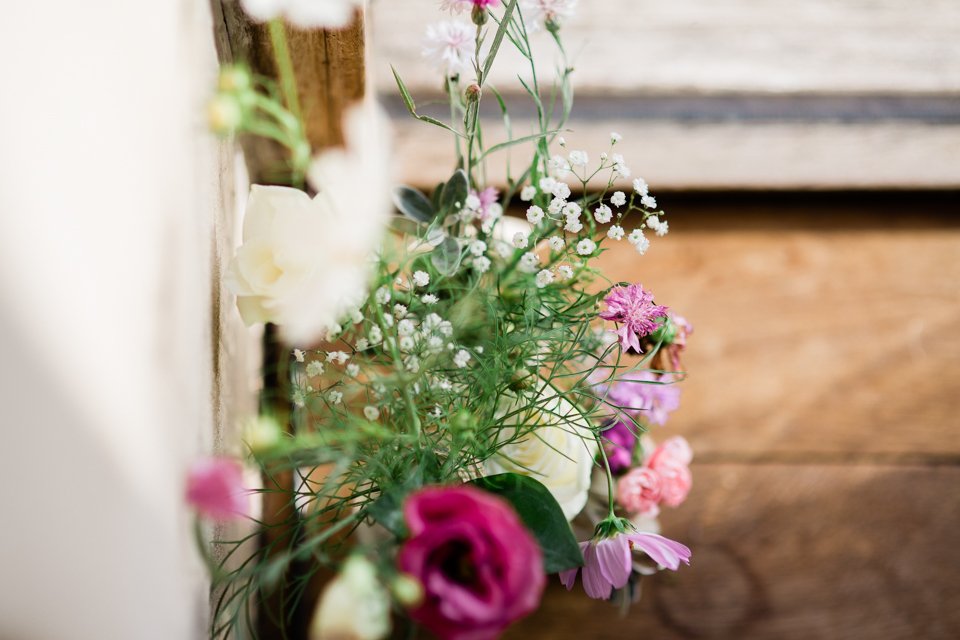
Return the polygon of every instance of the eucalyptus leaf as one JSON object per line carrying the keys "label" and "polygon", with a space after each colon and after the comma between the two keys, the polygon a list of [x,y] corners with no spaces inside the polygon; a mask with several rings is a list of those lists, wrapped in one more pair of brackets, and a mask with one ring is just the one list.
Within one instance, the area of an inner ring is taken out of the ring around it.
{"label": "eucalyptus leaf", "polygon": [[462,257],[458,242],[454,238],[448,237],[443,240],[444,241],[431,252],[431,260],[433,265],[439,273],[445,276],[453,275],[459,267]]}
{"label": "eucalyptus leaf", "polygon": [[458,169],[449,180],[444,187],[440,197],[440,211],[446,213],[456,213],[464,206],[469,190],[469,185],[467,175],[462,169]]}
{"label": "eucalyptus leaf", "polygon": [[439,211],[441,208],[441,196],[446,183],[440,182],[433,191],[431,195],[431,202],[432,206],[435,211]]}
{"label": "eucalyptus leaf", "polygon": [[583,565],[583,557],[578,544],[568,523],[557,501],[543,484],[532,478],[513,473],[504,473],[473,480],[472,484],[489,492],[496,494],[510,503],[529,530],[533,533],[543,552],[544,568],[546,573],[556,573],[578,567]]}
{"label": "eucalyptus leaf", "polygon": [[428,198],[421,192],[411,187],[405,186],[399,186],[393,190],[393,200],[395,205],[404,215],[420,223],[427,224],[434,218],[436,213],[432,204]]}

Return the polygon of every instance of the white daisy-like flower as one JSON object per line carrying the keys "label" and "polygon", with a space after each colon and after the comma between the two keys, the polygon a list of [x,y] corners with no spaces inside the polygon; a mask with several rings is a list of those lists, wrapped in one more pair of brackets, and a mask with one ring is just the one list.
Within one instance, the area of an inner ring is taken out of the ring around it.
{"label": "white daisy-like flower", "polygon": [[431,306],[437,303],[439,300],[437,296],[433,294],[426,294],[421,297],[421,302],[427,306]]}
{"label": "white daisy-like flower", "polygon": [[574,150],[569,153],[569,160],[571,165],[579,167],[586,167],[589,161],[589,156],[585,151],[579,150]]}
{"label": "white daisy-like flower", "polygon": [[578,254],[584,256],[588,256],[592,254],[596,249],[596,244],[592,239],[586,238],[577,243],[576,250]]}
{"label": "white daisy-like flower", "polygon": [[619,225],[612,225],[607,232],[608,237],[614,240],[621,240],[625,234],[625,230]]}
{"label": "white daisy-like flower", "polygon": [[473,263],[473,268],[479,273],[485,273],[490,269],[491,265],[491,261],[485,256],[474,258]]}
{"label": "white daisy-like flower", "polygon": [[645,207],[649,209],[654,209],[657,207],[657,203],[656,199],[652,196],[648,195],[644,195],[641,199],[641,204]]}
{"label": "white daisy-like flower", "polygon": [[568,280],[572,279],[574,274],[571,266],[567,265],[560,265],[558,268],[559,275],[562,280]]}
{"label": "white daisy-like flower", "polygon": [[616,132],[611,132],[610,135],[611,144],[615,145],[616,144],[622,140],[622,135]]}
{"label": "white daisy-like flower", "polygon": [[518,232],[512,237],[512,242],[514,247],[519,249],[526,248],[529,242],[527,234],[522,232]]}
{"label": "white daisy-like flower", "polygon": [[360,372],[360,366],[354,363],[351,363],[346,366],[345,372],[346,370],[347,375],[354,378],[358,376]]}
{"label": "white daisy-like flower", "polygon": [[645,196],[649,194],[649,186],[643,179],[638,177],[634,179],[633,183],[634,191],[642,196]]}
{"label": "white daisy-like flower", "polygon": [[465,368],[468,364],[470,362],[471,356],[466,350],[460,349],[453,357],[454,364],[459,368]]}
{"label": "white daisy-like flower", "polygon": [[412,279],[416,287],[423,287],[427,286],[430,282],[430,278],[429,274],[421,270],[419,270],[413,273]]}
{"label": "white daisy-like flower", "polygon": [[324,372],[324,366],[322,362],[315,360],[307,364],[306,370],[306,374],[310,377],[314,377],[322,375]]}
{"label": "white daisy-like flower", "polygon": [[627,203],[626,194],[622,191],[616,191],[612,196],[610,200],[613,205],[617,207],[623,206]]}
{"label": "white daisy-like flower", "polygon": [[375,421],[379,419],[380,415],[380,410],[375,406],[369,405],[364,407],[363,412],[366,419],[370,421]]}
{"label": "white daisy-like flower", "polygon": [[528,185],[523,188],[520,193],[520,199],[525,202],[529,202],[536,196],[538,192],[536,187],[532,185]]}
{"label": "white daisy-like flower", "polygon": [[553,195],[556,197],[565,199],[569,198],[571,194],[571,190],[568,184],[561,182],[556,182],[552,191]]}
{"label": "white daisy-like flower", "polygon": [[528,208],[526,214],[527,219],[532,225],[536,225],[540,223],[543,219],[545,214],[543,210],[535,205]]}
{"label": "white daisy-like flower", "polygon": [[579,233],[583,228],[583,226],[579,219],[573,218],[568,218],[566,223],[564,227],[565,230],[572,233]]}
{"label": "white daisy-like flower", "polygon": [[536,278],[536,286],[539,288],[543,288],[547,286],[553,282],[555,277],[554,273],[548,269],[544,269],[537,273]]}
{"label": "white daisy-like flower", "polygon": [[602,204],[595,209],[594,214],[596,221],[602,224],[605,224],[611,221],[612,217],[612,211],[609,206]]}
{"label": "white daisy-like flower", "polygon": [[472,68],[472,61],[476,46],[475,33],[475,27],[465,22],[457,20],[436,23],[428,26],[423,51],[423,55],[431,61],[448,76],[455,76]]}
{"label": "white daisy-like flower", "polygon": [[563,238],[559,236],[551,236],[548,241],[549,245],[553,251],[559,252],[563,250],[565,246],[565,242]]}

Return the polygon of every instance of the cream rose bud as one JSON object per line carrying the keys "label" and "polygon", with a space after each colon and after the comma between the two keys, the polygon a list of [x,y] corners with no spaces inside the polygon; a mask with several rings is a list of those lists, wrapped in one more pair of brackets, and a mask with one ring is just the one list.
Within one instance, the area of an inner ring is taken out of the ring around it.
{"label": "cream rose bud", "polygon": [[362,556],[352,556],[344,564],[339,574],[326,588],[314,614],[310,635],[310,640],[380,640],[390,633],[390,600],[387,590],[378,582],[375,567]]}
{"label": "cream rose bud", "polygon": [[[544,484],[558,502],[567,520],[572,520],[586,504],[591,483],[591,475],[597,450],[596,440],[586,420],[578,410],[556,390],[544,383],[538,393],[516,398],[500,407],[496,415],[501,417],[510,415],[500,431],[500,438],[504,441],[514,438],[517,430],[526,431],[532,424],[537,426],[521,439],[507,444],[484,463],[484,476],[508,472],[529,476]],[[531,407],[516,414],[520,407]]]}

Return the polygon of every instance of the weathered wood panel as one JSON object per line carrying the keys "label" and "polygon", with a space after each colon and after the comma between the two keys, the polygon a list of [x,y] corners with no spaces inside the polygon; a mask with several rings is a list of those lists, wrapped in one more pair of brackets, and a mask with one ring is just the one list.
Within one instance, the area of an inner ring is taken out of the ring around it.
{"label": "weathered wood panel", "polygon": [[693,563],[676,574],[662,573],[645,582],[643,600],[623,619],[609,603],[589,600],[578,585],[572,593],[553,583],[541,610],[509,632],[507,638],[587,638],[598,640],[645,637],[667,640],[684,638],[795,639],[861,638],[874,640],[951,639],[960,636],[960,583],[956,576],[960,550],[955,541],[960,522],[960,504],[954,496],[960,481],[960,469],[876,466],[703,465],[693,464],[694,488],[686,505],[662,515],[666,535],[687,541],[693,549]]}
{"label": "weathered wood panel", "polygon": [[659,300],[687,316],[697,326],[686,359],[690,377],[684,384],[684,402],[671,424],[692,439],[699,454],[798,460],[807,456],[887,456],[905,453],[960,458],[957,412],[960,408],[960,228],[956,196],[934,199],[893,195],[840,199],[832,206],[828,197],[787,200],[718,199],[711,204],[663,196],[659,203],[670,212],[671,234],[654,240],[650,252],[641,259],[626,242],[606,254],[606,271],[611,278],[642,282],[656,292]]}

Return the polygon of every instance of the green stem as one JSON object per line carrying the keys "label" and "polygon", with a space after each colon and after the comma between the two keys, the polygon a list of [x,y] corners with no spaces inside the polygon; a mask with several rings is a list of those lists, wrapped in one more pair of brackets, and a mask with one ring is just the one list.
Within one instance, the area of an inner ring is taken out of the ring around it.
{"label": "green stem", "polygon": [[302,125],[302,118],[294,69],[284,25],[281,19],[277,18],[269,21],[269,32],[280,82],[281,89],[287,107]]}
{"label": "green stem", "polygon": [[605,472],[607,477],[608,497],[609,517],[614,518],[615,516],[614,505],[614,497],[613,478],[605,449],[601,437],[598,432],[596,439],[599,446],[600,454],[604,464]]}

